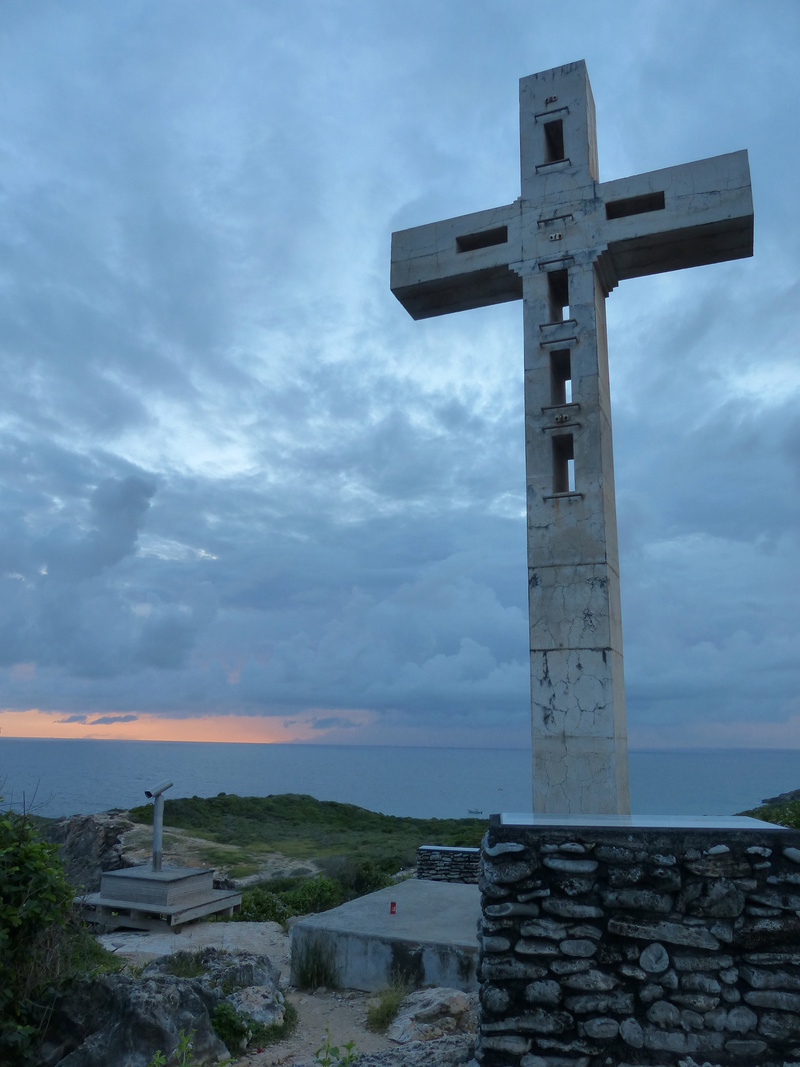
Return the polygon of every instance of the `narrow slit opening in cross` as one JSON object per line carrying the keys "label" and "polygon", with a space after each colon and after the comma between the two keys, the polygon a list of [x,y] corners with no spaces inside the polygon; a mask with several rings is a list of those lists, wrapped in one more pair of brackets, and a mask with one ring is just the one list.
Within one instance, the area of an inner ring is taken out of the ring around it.
{"label": "narrow slit opening in cross", "polygon": [[564,145],[563,120],[555,120],[544,124],[545,152],[544,163],[552,163],[565,159]]}
{"label": "narrow slit opening in cross", "polygon": [[553,493],[557,494],[575,491],[575,479],[573,434],[552,436],[553,466]]}
{"label": "narrow slit opening in cross", "polygon": [[565,321],[570,317],[568,271],[564,269],[547,272],[550,323]]}
{"label": "narrow slit opening in cross", "polygon": [[507,243],[508,239],[508,232],[507,225],[493,229],[471,234],[464,235],[456,238],[456,252],[461,253]]}
{"label": "narrow slit opening in cross", "polygon": [[609,220],[665,209],[665,195],[663,191],[658,191],[607,203],[605,207],[606,217]]}
{"label": "narrow slit opening in cross", "polygon": [[572,403],[571,355],[569,350],[559,350],[551,353],[550,358],[551,404],[558,405]]}

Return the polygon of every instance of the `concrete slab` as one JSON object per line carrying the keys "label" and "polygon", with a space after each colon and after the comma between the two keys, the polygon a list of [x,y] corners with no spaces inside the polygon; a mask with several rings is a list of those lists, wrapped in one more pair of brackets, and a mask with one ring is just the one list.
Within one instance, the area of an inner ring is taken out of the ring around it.
{"label": "concrete slab", "polygon": [[536,813],[503,813],[498,818],[501,826],[572,827],[603,827],[625,829],[677,829],[750,830],[761,827],[779,831],[787,829],[747,816],[652,816],[639,814],[627,815],[552,815]]}
{"label": "concrete slab", "polygon": [[411,879],[350,902],[330,911],[301,919],[292,929],[292,984],[297,984],[297,966],[310,945],[322,945],[331,953],[339,986],[372,992],[387,988],[396,974],[418,986],[445,986],[471,992],[478,988],[476,973],[478,957],[477,925],[480,917],[480,895],[477,885]]}

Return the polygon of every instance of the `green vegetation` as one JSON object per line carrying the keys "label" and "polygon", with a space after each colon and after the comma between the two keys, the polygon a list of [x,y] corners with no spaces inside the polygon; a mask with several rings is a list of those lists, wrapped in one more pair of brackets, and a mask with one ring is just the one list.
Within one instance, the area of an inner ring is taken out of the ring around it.
{"label": "green vegetation", "polygon": [[285,879],[247,889],[243,892],[242,909],[232,918],[239,921],[273,921],[284,925],[291,916],[308,914],[328,910],[339,905],[346,898],[339,883],[323,876],[305,879],[301,878]]}
{"label": "green vegetation", "polygon": [[251,1044],[257,1047],[267,1046],[285,1040],[291,1036],[297,1026],[298,1014],[293,1005],[287,1001],[284,1005],[284,1019],[282,1023],[276,1023],[269,1026],[259,1025],[253,1025]]}
{"label": "green vegetation", "polygon": [[223,1001],[215,1008],[212,1019],[213,1028],[231,1054],[241,1053],[245,1047],[264,1047],[286,1039],[293,1033],[297,1023],[297,1012],[289,1002],[284,1005],[284,1021],[268,1026],[256,1023],[244,1017],[227,1001]]}
{"label": "green vegetation", "polygon": [[232,1004],[227,1001],[221,1001],[214,1010],[212,1018],[212,1025],[217,1035],[223,1042],[230,1053],[239,1053],[245,1049],[252,1035],[247,1020],[236,1011]]}
{"label": "green vegetation", "polygon": [[388,988],[380,991],[375,999],[368,1008],[366,1020],[367,1028],[378,1033],[384,1033],[395,1018],[403,1001],[410,992],[412,987],[400,977],[396,977]]}
{"label": "green vegetation", "polygon": [[[251,859],[274,851],[298,860],[339,860],[346,858],[357,865],[366,861],[383,873],[391,873],[414,864],[417,846],[424,843],[457,846],[478,846],[486,827],[484,819],[414,819],[382,815],[353,805],[319,801],[310,796],[291,794],[263,797],[243,797],[221,794],[212,798],[167,799],[165,805],[165,824],[221,844],[233,842],[248,849]],[[145,805],[131,810],[131,818],[146,823],[152,821],[152,808]]]}
{"label": "green vegetation", "polygon": [[223,1042],[230,1053],[239,1054],[248,1046],[260,1048],[286,1039],[291,1036],[297,1024],[297,1011],[289,1002],[284,1005],[284,1018],[282,1023],[276,1023],[269,1026],[257,1023],[243,1016],[227,1001],[223,1001],[215,1008],[212,1018],[212,1025],[217,1035]]}
{"label": "green vegetation", "polygon": [[345,1043],[341,1048],[331,1045],[330,1031],[326,1027],[326,1036],[325,1041],[315,1054],[315,1059],[319,1067],[350,1067],[358,1057],[354,1042],[350,1041]]}
{"label": "green vegetation", "polygon": [[121,966],[118,960],[103,950],[85,929],[72,918],[72,892],[57,856],[57,849],[41,840],[35,825],[29,816],[6,812],[0,815],[0,1025],[0,1062],[9,1067],[32,1063],[39,1029],[61,985],[78,976],[84,977]]}
{"label": "green vegetation", "polygon": [[[298,1017],[295,1008],[289,1003],[285,1004],[283,1022],[268,1026],[252,1022],[239,1014],[229,1002],[223,1000],[214,1010],[212,1021],[213,1028],[230,1053],[238,1053],[249,1044],[261,1047],[289,1038],[296,1027]],[[180,1067],[193,1067],[195,1061],[192,1054],[194,1031],[187,1032],[180,1030],[177,1047],[168,1059],[159,1048],[146,1067],[165,1067],[174,1063]],[[221,1063],[228,1064],[232,1061],[228,1058]]]}
{"label": "green vegetation", "polygon": [[800,799],[777,804],[763,805],[750,810],[744,811],[739,814],[795,829],[800,829]]}
{"label": "green vegetation", "polygon": [[178,1044],[171,1057],[168,1060],[160,1050],[156,1052],[147,1067],[164,1067],[168,1064],[174,1064],[178,1067],[191,1067],[194,1061],[192,1054],[194,1031],[187,1032],[180,1030]]}
{"label": "green vegetation", "polygon": [[391,884],[391,878],[368,860],[354,865],[345,861],[328,866],[333,876],[296,877],[272,880],[243,890],[241,910],[232,917],[234,921],[273,921],[285,926],[290,917],[320,912],[336,907],[342,903]]}
{"label": "green vegetation", "polygon": [[182,951],[170,955],[167,967],[168,973],[176,977],[190,979],[199,977],[203,974],[205,969],[202,960],[202,949],[194,952]]}

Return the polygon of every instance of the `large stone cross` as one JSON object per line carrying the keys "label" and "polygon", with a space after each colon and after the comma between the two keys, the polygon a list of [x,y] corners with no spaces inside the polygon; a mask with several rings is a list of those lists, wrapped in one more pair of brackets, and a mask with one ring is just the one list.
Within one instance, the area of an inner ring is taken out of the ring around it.
{"label": "large stone cross", "polygon": [[628,813],[629,801],[620,601],[605,310],[605,299],[620,280],[752,255],[753,215],[747,152],[743,151],[604,183],[598,180],[594,101],[583,61],[522,78],[520,85],[521,193],[512,204],[393,234],[391,289],[415,320],[516,299],[523,299],[526,469],[534,812],[581,814]]}

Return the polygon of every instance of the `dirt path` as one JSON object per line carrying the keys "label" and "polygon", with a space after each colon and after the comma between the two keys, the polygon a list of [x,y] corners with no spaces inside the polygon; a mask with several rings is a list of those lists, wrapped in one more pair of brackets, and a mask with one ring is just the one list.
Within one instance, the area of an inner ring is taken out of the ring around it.
{"label": "dirt path", "polygon": [[[164,863],[192,867],[213,866],[217,878],[229,877],[229,871],[245,862],[253,868],[252,874],[234,879],[238,888],[277,878],[316,875],[321,869],[313,860],[295,860],[277,851],[263,852],[245,849],[237,845],[221,843],[194,836],[178,828],[164,826]],[[149,863],[152,853],[152,826],[134,823],[133,828],[122,835],[122,849],[125,866]]]}
{"label": "dirt path", "polygon": [[297,1009],[298,1021],[294,1034],[286,1041],[269,1046],[262,1051],[251,1049],[246,1056],[235,1062],[237,1067],[266,1067],[312,1065],[316,1063],[315,1054],[325,1042],[327,1029],[330,1033],[331,1043],[340,1047],[351,1040],[359,1053],[380,1052],[394,1046],[385,1036],[370,1032],[366,1027],[367,1005],[372,995],[355,991],[306,993],[297,991],[288,991],[285,998]]}

